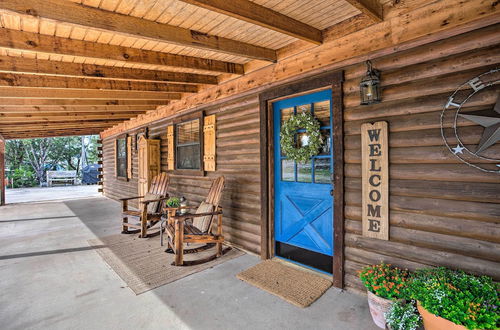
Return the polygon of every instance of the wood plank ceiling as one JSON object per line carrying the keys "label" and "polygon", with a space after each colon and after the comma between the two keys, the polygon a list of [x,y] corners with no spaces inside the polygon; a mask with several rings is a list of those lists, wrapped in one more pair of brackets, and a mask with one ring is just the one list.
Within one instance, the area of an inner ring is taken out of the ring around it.
{"label": "wood plank ceiling", "polygon": [[375,22],[381,20],[381,5],[384,0],[121,0],[1,0],[0,5],[0,133],[7,139],[51,136],[96,134],[116,124],[179,99],[188,94],[243,74],[256,67],[255,63],[271,63],[277,61],[280,49],[293,48],[294,43],[310,43],[311,47],[322,43],[324,31],[334,25],[360,14],[367,15]]}

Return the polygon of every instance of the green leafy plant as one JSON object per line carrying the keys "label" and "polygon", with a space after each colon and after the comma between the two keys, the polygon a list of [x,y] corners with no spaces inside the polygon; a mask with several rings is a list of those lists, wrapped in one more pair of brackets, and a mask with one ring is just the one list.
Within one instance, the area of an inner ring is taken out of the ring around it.
{"label": "green leafy plant", "polygon": [[177,208],[180,207],[180,198],[176,197],[171,197],[166,201],[167,207],[173,208]]}
{"label": "green leafy plant", "polygon": [[442,267],[437,268],[425,269],[418,270],[413,274],[408,286],[409,292],[412,298],[419,301],[422,306],[429,312],[437,316],[442,317],[456,324],[462,325],[469,329],[495,329],[500,328],[500,312],[499,307],[500,285],[494,282],[490,277],[482,276],[480,277],[468,274],[462,271],[455,271]]}
{"label": "green leafy plant", "polygon": [[359,276],[362,282],[369,291],[382,298],[393,300],[401,299],[406,297],[406,286],[409,276],[408,271],[396,267],[392,267],[390,264],[380,263],[382,264],[368,266],[364,268],[359,272]]}
{"label": "green leafy plant", "polygon": [[21,166],[13,170],[9,175],[9,179],[12,179],[13,185],[12,183],[13,188],[29,187],[33,187],[37,185],[37,182],[35,173],[30,167],[21,165]]}
{"label": "green leafy plant", "polygon": [[[290,159],[302,163],[309,162],[310,158],[318,154],[323,142],[320,130],[320,123],[314,116],[309,113],[304,112],[298,115],[292,115],[282,126],[280,136],[280,144],[283,154],[287,156]],[[298,129],[305,129],[308,136],[308,144],[299,148],[296,145],[295,136]]]}
{"label": "green leafy plant", "polygon": [[420,316],[415,306],[415,301],[413,301],[406,303],[403,301],[397,301],[392,304],[390,309],[385,315],[386,322],[390,326],[392,330],[414,330],[421,326],[422,321]]}

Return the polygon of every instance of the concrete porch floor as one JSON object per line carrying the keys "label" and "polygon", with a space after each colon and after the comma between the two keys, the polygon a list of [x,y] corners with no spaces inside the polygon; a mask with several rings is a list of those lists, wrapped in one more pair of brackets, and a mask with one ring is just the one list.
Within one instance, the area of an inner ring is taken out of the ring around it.
{"label": "concrete porch floor", "polygon": [[14,203],[37,202],[44,201],[61,200],[76,199],[102,196],[98,191],[98,185],[81,185],[69,186],[40,187],[24,188],[12,188],[6,189],[6,204]]}
{"label": "concrete porch floor", "polygon": [[120,204],[103,197],[31,204],[16,204],[0,207],[0,305],[0,329],[240,329],[376,329],[370,318],[365,297],[342,292],[332,288],[309,308],[301,309],[236,279],[237,273],[259,262],[256,256],[246,255],[226,262],[213,268],[187,277],[137,296],[126,285],[87,243],[88,239],[118,233],[120,229],[119,220]]}

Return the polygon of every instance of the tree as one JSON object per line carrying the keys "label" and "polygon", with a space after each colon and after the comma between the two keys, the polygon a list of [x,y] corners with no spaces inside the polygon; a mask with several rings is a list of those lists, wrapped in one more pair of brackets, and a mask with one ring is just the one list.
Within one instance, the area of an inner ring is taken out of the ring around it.
{"label": "tree", "polygon": [[[23,140],[27,160],[35,172],[36,177],[38,182],[40,183],[44,182],[46,170],[46,165],[49,159],[49,155],[52,151],[54,147],[54,139],[48,138],[40,138],[36,139],[31,139]],[[53,167],[58,160],[58,159],[54,163],[54,159],[49,167],[49,168]],[[60,155],[56,155],[57,158]]]}
{"label": "tree", "polygon": [[22,140],[7,140],[5,150],[5,157],[6,167],[9,169],[15,169],[20,167],[23,163],[25,156],[24,145]]}
{"label": "tree", "polygon": [[54,148],[51,154],[51,160],[54,165],[58,164],[65,168],[69,170],[78,170],[79,164],[79,160],[81,152],[81,142],[80,137],[74,136],[69,137],[53,138]]}
{"label": "tree", "polygon": [[99,136],[97,135],[93,135],[91,136],[87,136],[86,138],[88,139],[88,143],[86,147],[87,153],[87,160],[89,164],[95,164],[99,160],[98,149],[97,151]]}

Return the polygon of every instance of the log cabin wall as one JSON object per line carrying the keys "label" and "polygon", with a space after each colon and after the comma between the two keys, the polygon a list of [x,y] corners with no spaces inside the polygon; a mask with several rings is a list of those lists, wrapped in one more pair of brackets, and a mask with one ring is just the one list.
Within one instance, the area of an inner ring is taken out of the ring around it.
{"label": "log cabin wall", "polygon": [[[172,124],[172,119],[168,118],[149,126],[149,138],[161,139],[161,170],[170,174],[169,193],[175,196],[185,196],[191,204],[195,205],[205,199],[214,177],[224,175],[226,179],[226,185],[222,198],[224,233],[225,238],[234,245],[256,254],[260,254],[260,159],[259,112],[258,95],[254,94],[215,106],[206,107],[202,109],[206,115],[216,114],[216,142],[217,148],[216,161],[216,172],[207,172],[205,177],[197,176],[176,175],[167,170],[167,147],[166,130],[168,125]],[[105,195],[110,198],[117,199],[127,194],[131,196],[137,195],[137,153],[133,147],[133,179],[128,181],[117,180],[114,176],[114,138],[104,139],[104,173],[105,177],[104,186]],[[129,134],[136,134],[132,130]],[[130,205],[137,207],[136,203]]]}
{"label": "log cabin wall", "polygon": [[[440,265],[488,275],[500,281],[500,175],[493,173],[485,173],[460,162],[444,145],[440,131],[440,114],[450,94],[461,84],[482,73],[500,65],[500,38],[497,25],[457,36],[452,38],[373,60],[374,67],[382,71],[383,103],[369,106],[359,106],[359,82],[366,69],[363,63],[345,68],[344,99],[345,246],[345,284],[349,289],[364,290],[355,272],[364,266],[382,261],[413,269],[429,265]],[[390,214],[390,241],[385,241],[361,237],[361,172],[360,127],[362,123],[386,120],[389,126]],[[491,109],[496,102],[500,89],[498,85],[477,96],[465,111]],[[484,128],[462,119],[458,124],[464,128],[462,136],[464,144],[477,144]],[[500,155],[500,142],[488,150],[490,156]]]}
{"label": "log cabin wall", "polygon": [[[413,269],[429,265],[441,265],[489,275],[500,281],[500,176],[484,173],[459,162],[444,146],[440,132],[440,113],[449,95],[462,83],[500,64],[500,45],[499,24],[450,38],[378,58],[372,58],[373,66],[382,71],[383,103],[369,106],[359,106],[359,82],[366,69],[364,63],[345,67],[344,100],[345,246],[345,285],[348,290],[363,290],[355,272],[365,265],[382,261]],[[217,112],[217,171],[204,178],[180,176],[172,176],[171,190],[173,194],[183,194],[192,202],[199,202],[205,196],[211,177],[223,174],[229,180],[223,198],[225,235],[230,242],[256,254],[260,252],[259,145],[259,123],[258,94],[253,94],[226,103],[204,108],[208,115]],[[361,123],[385,120],[389,123],[390,165],[390,242],[361,237],[361,170],[360,129]],[[134,179],[128,182],[116,181],[114,177],[113,137],[104,140],[105,194],[113,199],[137,192],[137,155],[134,153]],[[166,172],[166,127],[170,122],[168,118],[150,125],[150,136],[162,138],[162,170]],[[495,103],[500,87],[493,87],[478,99],[471,110],[487,109]],[[477,144],[483,129],[463,120],[460,125],[467,126],[464,143]],[[499,143],[491,149],[498,154]]]}

